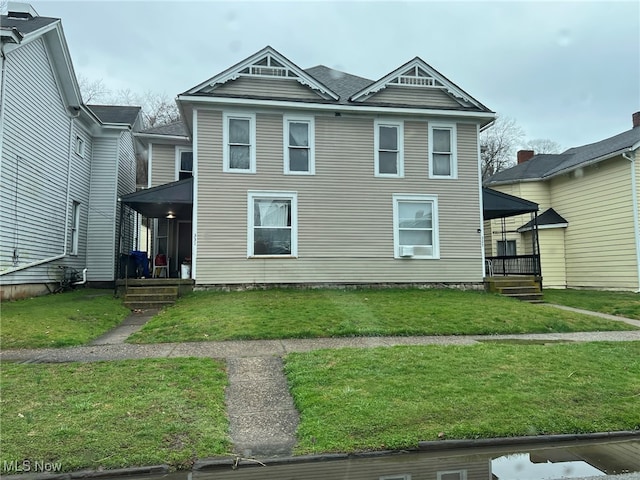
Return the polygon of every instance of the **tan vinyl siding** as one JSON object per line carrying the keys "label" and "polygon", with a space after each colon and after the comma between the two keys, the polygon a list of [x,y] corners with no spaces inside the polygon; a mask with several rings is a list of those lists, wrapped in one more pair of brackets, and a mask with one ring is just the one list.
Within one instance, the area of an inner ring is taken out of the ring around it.
{"label": "tan vinyl siding", "polygon": [[631,198],[631,170],[629,162],[620,157],[589,166],[551,180],[551,185],[554,208],[570,223],[566,231],[566,257],[567,287],[618,288],[637,289],[638,285],[633,218],[633,210]]}
{"label": "tan vinyl siding", "polygon": [[301,84],[296,79],[277,79],[255,78],[241,77],[237,79],[215,87],[210,94],[214,95],[247,96],[268,98],[317,100],[322,97],[314,90]]}
{"label": "tan vinyl siding", "polygon": [[[478,282],[482,280],[482,265],[478,230],[480,218],[478,194],[476,125],[458,124],[458,180],[433,180],[428,178],[427,149],[428,124],[424,121],[405,121],[405,178],[374,178],[374,118],[362,116],[315,116],[316,176],[283,175],[282,114],[257,114],[257,174],[222,173],[222,112],[198,110],[198,231],[197,284],[261,282]],[[247,190],[294,191],[298,193],[298,259],[247,259]],[[394,260],[392,216],[394,193],[439,195],[440,260]]]}
{"label": "tan vinyl siding", "polygon": [[442,108],[460,108],[461,104],[444,91],[440,89],[417,87],[413,87],[387,86],[386,88],[374,94],[365,100],[364,103],[387,104],[391,104],[406,105],[427,108],[431,107]]}
{"label": "tan vinyl siding", "polygon": [[[539,230],[540,257],[543,282],[544,288],[566,288],[565,246],[565,228],[544,228]],[[532,235],[530,231],[522,235],[522,241],[525,254],[532,254]]]}
{"label": "tan vinyl siding", "polygon": [[151,174],[151,187],[153,187],[172,182],[176,180],[175,168],[176,164],[175,155],[175,146],[173,145],[153,144],[152,149]]}

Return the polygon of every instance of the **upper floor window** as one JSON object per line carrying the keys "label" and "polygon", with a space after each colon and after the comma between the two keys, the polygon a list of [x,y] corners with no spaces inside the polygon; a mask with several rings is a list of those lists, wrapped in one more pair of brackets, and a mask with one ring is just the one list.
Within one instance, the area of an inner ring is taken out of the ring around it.
{"label": "upper floor window", "polygon": [[457,178],[456,129],[455,124],[435,124],[429,123],[429,137],[428,141],[429,147],[429,176],[432,178]]}
{"label": "upper floor window", "polygon": [[293,192],[267,192],[248,192],[248,256],[297,256],[297,194]]}
{"label": "upper floor window", "polygon": [[237,113],[223,113],[223,141],[224,145],[223,158],[223,171],[227,172],[250,173],[255,173],[256,169],[256,145],[255,114]]}
{"label": "upper floor window", "polygon": [[76,139],[75,148],[75,152],[78,156],[83,157],[84,157],[85,153],[85,143],[83,139],[82,138],[78,136]]}
{"label": "upper floor window", "polygon": [[176,179],[181,180],[189,178],[193,176],[193,154],[192,150],[178,147],[176,149]]}
{"label": "upper floor window", "polygon": [[313,117],[304,117],[284,116],[284,174],[315,174],[314,153],[314,121]]}
{"label": "upper floor window", "polygon": [[374,123],[375,172],[375,176],[398,177],[403,177],[403,122],[393,121],[376,120]]}
{"label": "upper floor window", "polygon": [[431,195],[393,195],[393,210],[395,258],[408,258],[439,259],[438,207],[437,196]]}

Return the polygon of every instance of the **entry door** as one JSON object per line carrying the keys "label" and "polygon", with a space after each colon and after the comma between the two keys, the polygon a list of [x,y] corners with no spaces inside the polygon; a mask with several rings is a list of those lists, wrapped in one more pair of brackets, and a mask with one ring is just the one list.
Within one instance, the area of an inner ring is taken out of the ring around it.
{"label": "entry door", "polygon": [[192,221],[178,221],[178,232],[177,253],[176,257],[177,261],[177,269],[179,270],[181,265],[187,257],[191,258],[192,252]]}

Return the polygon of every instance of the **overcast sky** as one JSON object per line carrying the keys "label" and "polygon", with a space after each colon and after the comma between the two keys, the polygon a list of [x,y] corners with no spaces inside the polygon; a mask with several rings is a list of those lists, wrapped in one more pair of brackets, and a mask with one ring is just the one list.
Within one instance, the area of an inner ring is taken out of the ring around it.
{"label": "overcast sky", "polygon": [[232,2],[212,1],[190,2],[140,2],[42,1],[31,2],[41,16],[61,17],[76,73],[103,81],[111,89],[151,90],[174,97],[269,45],[303,69],[321,64],[375,81],[417,55],[499,115],[514,118],[525,131],[528,139],[549,138],[566,148],[591,143],[630,129],[632,113],[640,110],[640,2],[540,2],[440,2],[424,1],[402,2],[330,2]]}

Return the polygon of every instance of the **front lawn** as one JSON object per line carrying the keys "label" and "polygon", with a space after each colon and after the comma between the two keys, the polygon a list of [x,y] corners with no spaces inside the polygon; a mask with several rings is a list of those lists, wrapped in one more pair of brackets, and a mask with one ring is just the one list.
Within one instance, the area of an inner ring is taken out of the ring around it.
{"label": "front lawn", "polygon": [[297,454],[415,448],[419,441],[443,439],[465,439],[529,435],[598,432],[640,429],[640,342],[539,345],[499,345],[400,347],[355,350],[351,349],[329,350],[290,354],[286,359],[285,369],[301,420],[298,430]]}
{"label": "front lawn", "polygon": [[553,303],[588,310],[640,320],[640,294],[627,292],[563,289],[548,289],[544,291],[544,300],[549,303]]}
{"label": "front lawn", "polygon": [[0,464],[5,465],[12,461],[26,459],[43,463],[59,463],[63,471],[152,465],[166,463],[176,468],[189,468],[194,459],[223,454],[229,450],[228,427],[224,406],[225,373],[222,365],[210,359],[159,359],[58,365],[44,364],[26,365],[3,363],[0,377],[2,390],[0,416],[2,427],[0,443]]}
{"label": "front lawn", "polygon": [[533,305],[482,292],[436,289],[422,289],[296,290],[292,289],[236,292],[197,292],[185,297],[153,318],[142,330],[130,337],[129,341],[140,343],[221,340],[333,337],[348,336],[496,334],[618,330],[635,329],[626,324],[560,310],[549,306]]}
{"label": "front lawn", "polygon": [[64,347],[84,344],[116,326],[131,312],[122,305],[122,300],[113,297],[113,292],[109,290],[87,289],[79,289],[75,291],[20,300],[3,302],[0,306],[0,345],[1,349],[16,348]]}

